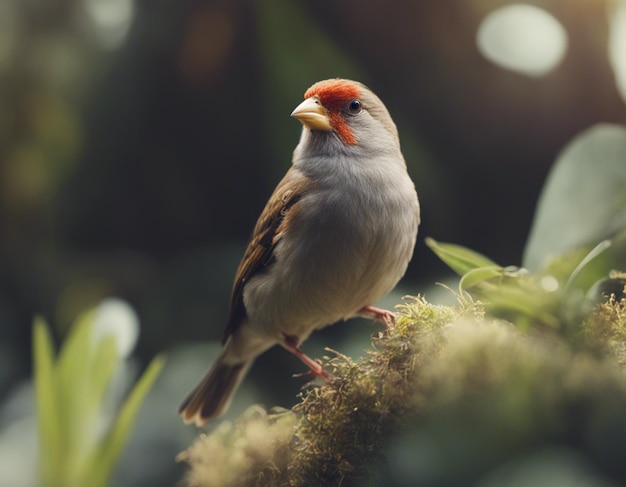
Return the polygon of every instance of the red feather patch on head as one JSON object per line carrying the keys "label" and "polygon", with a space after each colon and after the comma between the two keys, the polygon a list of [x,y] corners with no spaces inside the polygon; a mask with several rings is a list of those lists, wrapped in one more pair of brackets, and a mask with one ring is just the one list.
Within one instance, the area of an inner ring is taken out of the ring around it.
{"label": "red feather patch on head", "polygon": [[331,79],[318,82],[309,88],[305,93],[304,99],[317,95],[324,106],[330,111],[340,110],[347,102],[360,97],[360,91],[358,87],[349,81],[338,79]]}
{"label": "red feather patch on head", "polygon": [[313,85],[305,92],[304,97],[306,99],[314,96],[318,96],[323,106],[328,110],[331,120],[332,125],[337,133],[347,144],[352,145],[357,143],[356,137],[345,121],[343,111],[345,104],[352,100],[360,98],[360,90],[358,86],[346,80],[338,79],[331,79],[318,82]]}

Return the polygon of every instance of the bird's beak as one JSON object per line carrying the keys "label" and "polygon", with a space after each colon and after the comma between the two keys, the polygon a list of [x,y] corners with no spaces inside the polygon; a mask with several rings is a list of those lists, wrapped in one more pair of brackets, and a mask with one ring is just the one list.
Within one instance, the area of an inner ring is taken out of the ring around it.
{"label": "bird's beak", "polygon": [[306,127],[312,130],[329,131],[333,130],[330,118],[328,112],[319,99],[318,96],[311,96],[305,100],[292,111],[291,116],[296,118]]}

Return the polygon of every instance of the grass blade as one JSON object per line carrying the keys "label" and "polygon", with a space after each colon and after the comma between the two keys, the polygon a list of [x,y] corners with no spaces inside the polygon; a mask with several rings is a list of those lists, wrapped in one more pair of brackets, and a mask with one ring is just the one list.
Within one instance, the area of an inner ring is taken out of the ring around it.
{"label": "grass blade", "polygon": [[45,321],[41,318],[35,318],[33,337],[34,382],[36,399],[36,408],[40,449],[39,454],[40,481],[43,487],[59,487],[65,461],[64,455],[65,449],[59,421],[59,406],[55,381],[54,360],[54,348],[51,336]]}
{"label": "grass blade", "polygon": [[165,363],[165,358],[162,354],[153,359],[125,401],[114,423],[99,447],[92,461],[93,465],[91,470],[90,487],[103,487],[107,485],[111,473],[122,451],[124,445],[131,430],[142,403]]}

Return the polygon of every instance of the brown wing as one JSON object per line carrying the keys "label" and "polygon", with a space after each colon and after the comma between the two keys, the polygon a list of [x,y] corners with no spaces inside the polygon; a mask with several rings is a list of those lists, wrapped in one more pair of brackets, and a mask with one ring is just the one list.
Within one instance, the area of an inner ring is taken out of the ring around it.
{"label": "brown wing", "polygon": [[254,228],[252,235],[237,271],[231,297],[229,322],[223,337],[223,343],[234,332],[246,316],[246,312],[243,300],[243,289],[247,281],[261,269],[269,264],[272,260],[274,248],[279,241],[288,225],[289,220],[296,210],[294,207],[310,187],[309,179],[292,167],[276,187]]}

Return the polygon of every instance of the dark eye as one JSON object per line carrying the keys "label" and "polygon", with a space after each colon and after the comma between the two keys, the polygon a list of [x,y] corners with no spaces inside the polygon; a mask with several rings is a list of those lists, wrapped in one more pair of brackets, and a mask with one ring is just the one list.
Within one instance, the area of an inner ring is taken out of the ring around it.
{"label": "dark eye", "polygon": [[348,105],[348,111],[352,114],[357,114],[361,112],[362,108],[361,102],[357,99],[351,101]]}

